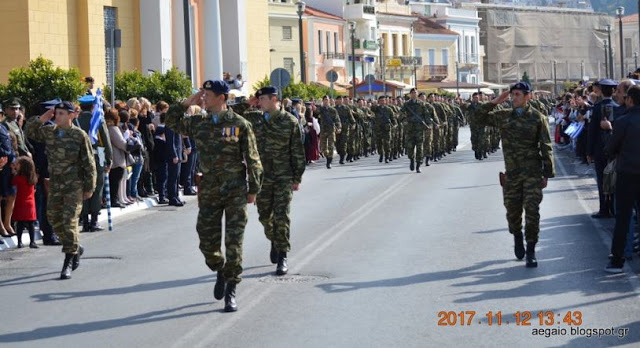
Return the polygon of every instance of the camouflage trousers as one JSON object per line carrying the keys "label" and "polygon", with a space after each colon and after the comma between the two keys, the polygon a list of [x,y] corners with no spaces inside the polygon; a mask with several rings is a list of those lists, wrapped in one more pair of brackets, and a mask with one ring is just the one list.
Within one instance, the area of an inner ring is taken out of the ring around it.
{"label": "camouflage trousers", "polygon": [[423,149],[425,138],[423,129],[416,126],[411,127],[405,127],[405,144],[407,151],[409,160],[415,160],[419,164],[421,164],[424,157]]}
{"label": "camouflage trousers", "polygon": [[62,244],[62,252],[68,254],[76,254],[78,250],[79,242],[78,220],[82,207],[82,193],[81,189],[71,190],[67,187],[59,184],[54,184],[52,181],[49,193],[47,209],[47,217],[54,231]]}
{"label": "camouflage trousers", "polygon": [[[99,213],[102,208],[102,203],[104,184],[104,167],[97,167],[96,187],[91,198],[83,201],[81,215],[85,217],[90,214],[95,215]],[[96,158],[96,163],[99,163],[97,157]]]}
{"label": "camouflage trousers", "polygon": [[290,204],[293,197],[292,184],[294,183],[290,180],[276,180],[264,178],[261,190],[257,197],[256,203],[259,216],[259,221],[262,223],[266,237],[272,242],[277,250],[281,252],[290,252]]}
{"label": "camouflage trousers", "polygon": [[389,158],[391,151],[391,135],[390,131],[380,131],[375,133],[376,145],[376,149],[379,155],[384,155],[384,158]]}
{"label": "camouflage trousers", "polygon": [[542,175],[507,174],[503,190],[504,204],[507,212],[506,215],[510,234],[515,234],[522,233],[522,215],[524,209],[526,226],[524,227],[526,241],[534,243],[538,241],[540,215],[539,212],[539,206],[543,197],[541,185],[542,183]]}
{"label": "camouflage trousers", "polygon": [[332,158],[334,154],[335,148],[336,136],[335,132],[326,133],[321,131],[319,138],[320,144],[319,143],[320,148],[320,152],[327,158]]}
{"label": "camouflage trousers", "polygon": [[437,155],[440,151],[440,142],[441,134],[442,132],[440,127],[433,129],[432,148],[432,152]]}
{"label": "camouflage trousers", "polygon": [[431,157],[431,156],[433,152],[433,144],[432,146],[433,138],[433,130],[434,129],[430,128],[424,132],[424,134],[423,153],[425,157]]}
{"label": "camouflage trousers", "polygon": [[347,154],[348,154],[355,157],[356,155],[360,154],[361,140],[360,130],[359,126],[355,129],[350,131],[347,148]]}
{"label": "camouflage trousers", "polygon": [[336,142],[336,149],[339,155],[346,155],[349,140],[350,130],[344,129],[348,127],[343,127],[342,132],[335,137],[337,137]]}
{"label": "camouflage trousers", "polygon": [[[198,196],[198,203],[199,209],[196,227],[200,242],[199,247],[205,259],[206,265],[214,272],[221,271],[224,277],[231,283],[237,283],[241,281],[240,275],[243,271],[242,264],[243,240],[245,227],[247,222],[247,191],[245,179],[232,180],[221,182],[211,176],[204,175],[199,185]],[[222,235],[222,220],[224,214],[225,232],[224,236],[225,248],[225,257],[221,252]]]}
{"label": "camouflage trousers", "polygon": [[459,138],[458,140],[459,134],[459,126],[453,126],[452,137],[451,141],[452,149],[454,149],[458,146],[459,142]]}

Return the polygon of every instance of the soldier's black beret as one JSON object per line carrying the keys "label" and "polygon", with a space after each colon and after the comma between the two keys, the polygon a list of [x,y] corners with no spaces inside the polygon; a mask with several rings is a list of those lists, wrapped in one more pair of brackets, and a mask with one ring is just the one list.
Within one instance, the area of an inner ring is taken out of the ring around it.
{"label": "soldier's black beret", "polygon": [[221,80],[206,80],[203,85],[203,89],[212,91],[213,92],[219,95],[222,94],[228,94],[230,90],[229,86],[225,81]]}
{"label": "soldier's black beret", "polygon": [[598,81],[597,80],[597,85],[604,86],[616,87],[618,84],[617,82],[611,79],[602,79]]}
{"label": "soldier's black beret", "polygon": [[380,95],[378,98],[378,100],[386,98],[386,96],[384,95]]}
{"label": "soldier's black beret", "polygon": [[410,93],[416,92],[417,94],[418,90],[415,88],[411,88]]}
{"label": "soldier's black beret", "polygon": [[324,100],[325,99],[329,99],[331,98],[327,95],[325,95],[321,98]]}
{"label": "soldier's black beret", "polygon": [[69,113],[73,113],[76,112],[76,108],[74,104],[70,102],[66,101],[63,101],[55,106],[55,109],[62,109],[68,111]]}
{"label": "soldier's black beret", "polygon": [[5,107],[21,107],[22,102],[19,98],[15,97],[13,97],[4,101],[3,103]]}
{"label": "soldier's black beret", "polygon": [[418,96],[421,97],[421,96],[425,96],[427,95],[423,92],[420,92]]}
{"label": "soldier's black beret", "polygon": [[261,88],[259,91],[260,95],[276,95],[278,94],[278,90],[276,87],[272,86],[268,86]]}
{"label": "soldier's black beret", "polygon": [[510,92],[514,90],[520,90],[525,93],[527,93],[531,92],[532,88],[531,88],[530,84],[525,81],[520,81],[510,87]]}

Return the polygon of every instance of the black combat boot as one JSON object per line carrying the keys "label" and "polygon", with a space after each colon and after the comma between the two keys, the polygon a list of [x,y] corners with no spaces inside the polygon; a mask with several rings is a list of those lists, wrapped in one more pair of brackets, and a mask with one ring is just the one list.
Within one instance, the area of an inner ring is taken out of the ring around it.
{"label": "black combat boot", "polygon": [[104,228],[98,224],[97,219],[98,221],[98,215],[97,213],[93,214],[92,212],[91,216],[91,220],[90,224],[89,229],[91,232],[101,231],[105,229]]}
{"label": "black combat boot", "polygon": [[224,310],[226,312],[234,312],[238,310],[237,305],[235,297],[236,295],[236,283],[231,283],[227,285],[226,290],[224,294],[225,305]]}
{"label": "black combat boot", "polygon": [[331,157],[327,157],[327,161],[326,165],[327,169],[331,169],[331,165],[332,159]]}
{"label": "black combat boot", "polygon": [[474,152],[475,158],[476,160],[480,160],[479,152],[477,151]]}
{"label": "black combat boot", "polygon": [[270,260],[272,264],[276,264],[278,260],[278,253],[272,241],[271,245],[270,256]]}
{"label": "black combat boot", "polygon": [[488,158],[488,156],[487,152],[484,152],[483,157],[484,159]]}
{"label": "black combat boot", "polygon": [[[17,248],[22,248],[23,246],[22,239],[23,229],[21,228],[17,228],[15,232],[17,236]],[[20,227],[22,227],[21,225]]]}
{"label": "black combat boot", "polygon": [[345,155],[343,154],[338,155],[340,156],[339,164],[344,164],[345,162],[344,163]]}
{"label": "black combat boot", "polygon": [[65,254],[65,257],[62,270],[60,275],[60,279],[69,279],[71,278],[72,266],[72,261],[75,255],[71,254]]}
{"label": "black combat boot", "polygon": [[276,274],[277,275],[281,276],[287,274],[288,270],[287,259],[287,253],[285,252],[279,252],[277,265]]}
{"label": "black combat boot", "polygon": [[222,299],[224,297],[225,291],[226,280],[222,273],[222,271],[218,271],[217,274],[217,278],[216,282],[214,286],[213,294],[215,299],[218,300]]}
{"label": "black combat boot", "polygon": [[389,163],[389,158],[387,155],[385,158],[385,162],[384,160],[385,163]]}
{"label": "black combat boot", "polygon": [[425,159],[425,166],[430,166],[429,161],[429,159],[431,158],[427,157]]}
{"label": "black combat boot", "polygon": [[90,227],[89,216],[87,215],[83,215],[81,218],[82,224],[82,228],[81,232],[88,232],[90,231]]}
{"label": "black combat boot", "polygon": [[72,265],[72,271],[76,270],[79,267],[80,263],[80,259],[84,252],[84,250],[83,246],[79,245],[77,253],[74,256],[73,254]]}
{"label": "black combat boot", "polygon": [[29,247],[34,249],[39,248],[35,241],[35,232],[32,228],[30,231],[29,229],[30,242]]}
{"label": "black combat boot", "polygon": [[523,236],[521,232],[520,233],[514,234],[514,251],[515,255],[518,260],[522,260],[524,258],[525,254],[525,250]]}
{"label": "black combat boot", "polygon": [[382,163],[384,159],[384,155],[382,154],[380,154],[379,158],[379,162]]}
{"label": "black combat boot", "polygon": [[410,159],[410,166],[409,166],[411,171],[413,171],[415,168],[415,164],[413,159]]}
{"label": "black combat boot", "polygon": [[533,268],[537,267],[537,261],[535,255],[535,245],[536,243],[531,242],[527,242],[526,251],[526,267],[531,268]]}
{"label": "black combat boot", "polygon": [[421,173],[420,167],[421,163],[418,162],[416,166],[416,173]]}

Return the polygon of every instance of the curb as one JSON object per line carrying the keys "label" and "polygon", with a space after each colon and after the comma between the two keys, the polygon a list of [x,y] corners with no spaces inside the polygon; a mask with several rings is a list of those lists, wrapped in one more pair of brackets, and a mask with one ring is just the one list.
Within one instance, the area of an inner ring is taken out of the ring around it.
{"label": "curb", "polygon": [[[157,198],[153,197],[149,197],[147,198],[143,198],[143,201],[134,203],[124,208],[111,208],[111,215],[112,221],[120,217],[136,212],[159,206],[167,206],[157,204]],[[13,236],[11,237],[0,237],[4,244],[0,244],[0,251],[17,248],[17,236]],[[99,216],[98,221],[103,227],[105,232],[108,232],[108,215],[106,209],[101,209]],[[27,249],[30,242],[29,234],[25,232],[22,237],[23,244]],[[36,227],[35,236],[34,235],[36,241],[42,239],[42,234],[38,227]],[[181,194],[180,198],[189,202],[193,200],[189,198],[194,196],[182,196]]]}

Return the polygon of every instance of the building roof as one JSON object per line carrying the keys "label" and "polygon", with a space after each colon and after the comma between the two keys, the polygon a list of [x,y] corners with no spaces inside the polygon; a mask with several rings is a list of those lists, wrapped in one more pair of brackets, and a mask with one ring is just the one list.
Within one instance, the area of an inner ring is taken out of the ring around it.
{"label": "building roof", "polygon": [[305,10],[304,14],[310,16],[318,17],[323,18],[337,20],[344,20],[343,18],[320,10],[309,6],[308,5],[305,8]]}
{"label": "building roof", "polygon": [[622,17],[622,21],[623,23],[638,22],[638,14],[636,13],[637,14],[633,14],[626,16]]}
{"label": "building roof", "polygon": [[448,29],[441,25],[429,19],[428,17],[420,16],[414,24],[414,33],[421,34],[434,34],[453,35],[458,36],[458,33]]}

